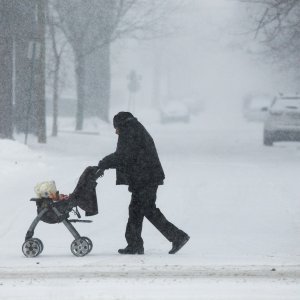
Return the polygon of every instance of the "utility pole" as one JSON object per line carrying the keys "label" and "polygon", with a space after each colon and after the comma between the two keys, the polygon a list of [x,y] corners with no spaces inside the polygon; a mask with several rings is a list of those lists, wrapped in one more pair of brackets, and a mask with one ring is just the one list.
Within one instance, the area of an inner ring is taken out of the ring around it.
{"label": "utility pole", "polygon": [[35,0],[35,16],[34,27],[32,31],[32,41],[29,43],[28,56],[31,60],[31,75],[29,93],[29,97],[27,105],[27,115],[25,135],[25,144],[27,144],[28,135],[29,127],[29,121],[31,110],[33,109],[33,105],[36,105],[35,114],[36,112],[37,128],[36,130],[37,134],[39,143],[46,143],[45,101],[45,22],[46,4],[46,0]]}
{"label": "utility pole", "polygon": [[45,29],[46,23],[45,25],[46,15],[46,0],[37,0],[37,25],[38,23],[37,30],[37,38],[40,44],[40,55],[37,66],[36,75],[37,76],[36,81],[36,96],[38,108],[37,109],[37,121],[38,129],[37,127],[38,143],[46,143],[46,121],[45,92]]}

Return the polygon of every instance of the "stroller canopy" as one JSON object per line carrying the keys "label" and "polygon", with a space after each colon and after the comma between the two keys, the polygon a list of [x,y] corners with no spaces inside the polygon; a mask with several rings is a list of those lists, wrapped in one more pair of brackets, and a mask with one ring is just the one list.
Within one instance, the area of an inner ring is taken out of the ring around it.
{"label": "stroller canopy", "polygon": [[74,201],[74,206],[77,206],[84,210],[86,216],[92,216],[98,214],[98,208],[96,190],[97,183],[96,180],[97,178],[96,173],[99,168],[90,166],[86,168],[80,177],[76,186],[72,194],[70,194],[71,201]]}

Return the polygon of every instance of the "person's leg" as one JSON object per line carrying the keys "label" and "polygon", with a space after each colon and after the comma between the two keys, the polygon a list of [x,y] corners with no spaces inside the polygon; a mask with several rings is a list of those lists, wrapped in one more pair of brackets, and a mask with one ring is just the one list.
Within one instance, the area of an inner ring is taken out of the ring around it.
{"label": "person's leg", "polygon": [[134,248],[143,248],[143,240],[141,236],[143,221],[144,216],[142,210],[141,203],[139,197],[139,192],[137,191],[133,191],[132,193],[131,202],[129,206],[129,216],[126,228],[125,237],[129,247]]}
{"label": "person's leg", "polygon": [[153,187],[148,187],[140,191],[140,200],[143,201],[143,213],[148,220],[162,233],[162,235],[171,242],[174,242],[179,240],[188,235],[178,228],[166,219],[166,218],[162,213],[156,206],[156,200],[157,186]]}

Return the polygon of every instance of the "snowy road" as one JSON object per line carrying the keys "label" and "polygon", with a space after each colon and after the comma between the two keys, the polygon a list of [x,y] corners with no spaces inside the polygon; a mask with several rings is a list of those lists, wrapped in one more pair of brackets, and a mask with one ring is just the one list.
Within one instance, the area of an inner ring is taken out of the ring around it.
{"label": "snowy road", "polygon": [[0,295],[2,300],[13,299],[68,299],[72,300],[95,299],[187,299],[213,299],[217,300],[228,299],[258,300],[262,299],[287,300],[299,300],[300,271],[299,267],[278,266],[272,269],[268,266],[209,266],[205,267],[195,266],[186,267],[180,266],[153,266],[143,267],[139,265],[107,266],[95,266],[87,266],[83,268],[71,267],[60,269],[53,267],[11,270],[3,268],[0,269]]}
{"label": "snowy road", "polygon": [[285,268],[279,272],[270,270],[266,267],[232,267],[214,268],[210,267],[206,268],[201,267],[185,268],[176,267],[159,269],[155,267],[140,269],[140,266],[132,267],[111,268],[110,266],[79,271],[76,267],[65,270],[57,271],[48,268],[43,271],[31,272],[27,270],[10,273],[1,271],[0,294],[2,300],[23,299],[23,300],[36,299],[94,300],[119,299],[196,299],[233,300],[237,299],[248,300],[298,300],[300,283],[299,270]]}
{"label": "snowy road", "polygon": [[91,224],[74,224],[79,232],[92,240],[94,245],[92,253],[84,258],[74,257],[69,250],[73,238],[62,224],[55,225],[39,224],[34,235],[43,241],[45,247],[41,256],[29,260],[22,255],[21,248],[26,232],[36,213],[35,205],[28,200],[34,196],[33,187],[37,182],[54,179],[60,191],[66,193],[73,191],[80,174],[87,165],[95,165],[101,157],[115,150],[116,138],[110,125],[100,125],[100,135],[81,135],[62,133],[55,139],[50,137],[47,145],[39,145],[30,137],[29,148],[20,143],[0,140],[0,178],[3,198],[0,234],[2,243],[0,259],[0,300],[52,299],[75,300],[112,299],[203,299],[300,300],[300,193],[299,189],[300,143],[279,143],[266,148],[262,144],[262,125],[238,120],[234,118],[211,120],[210,116],[201,116],[200,120],[183,125],[172,124],[163,126],[157,123],[146,122],[146,126],[154,137],[167,178],[163,187],[159,187],[157,205],[170,220],[190,234],[192,240],[175,256],[167,254],[171,246],[146,220],[143,230],[145,256],[119,256],[116,249],[125,246],[124,234],[127,218],[127,208],[130,197],[126,187],[115,187],[115,172],[109,171],[99,180],[97,190],[100,211]]}
{"label": "snowy road", "polygon": [[2,280],[7,279],[32,279],[36,280],[41,279],[65,278],[72,279],[80,278],[84,279],[99,278],[104,278],[151,279],[155,278],[186,279],[201,279],[206,278],[231,279],[235,278],[244,279],[251,279],[288,280],[300,281],[300,270],[299,266],[272,266],[272,270],[269,266],[186,266],[175,265],[155,266],[126,265],[121,266],[103,265],[95,265],[91,266],[85,266],[83,270],[76,267],[68,267],[59,269],[56,267],[49,267],[29,268],[13,270],[10,268],[0,268],[0,277]]}

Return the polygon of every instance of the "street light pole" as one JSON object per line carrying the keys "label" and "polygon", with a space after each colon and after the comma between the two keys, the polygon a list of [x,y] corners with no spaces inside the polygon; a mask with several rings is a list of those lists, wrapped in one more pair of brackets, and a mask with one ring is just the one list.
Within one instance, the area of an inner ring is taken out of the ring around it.
{"label": "street light pole", "polygon": [[128,79],[129,100],[128,103],[128,109],[129,113],[131,111],[134,115],[135,103],[135,93],[137,93],[138,92],[140,88],[140,84],[141,76],[138,76],[135,70],[131,70],[131,71],[127,77]]}

